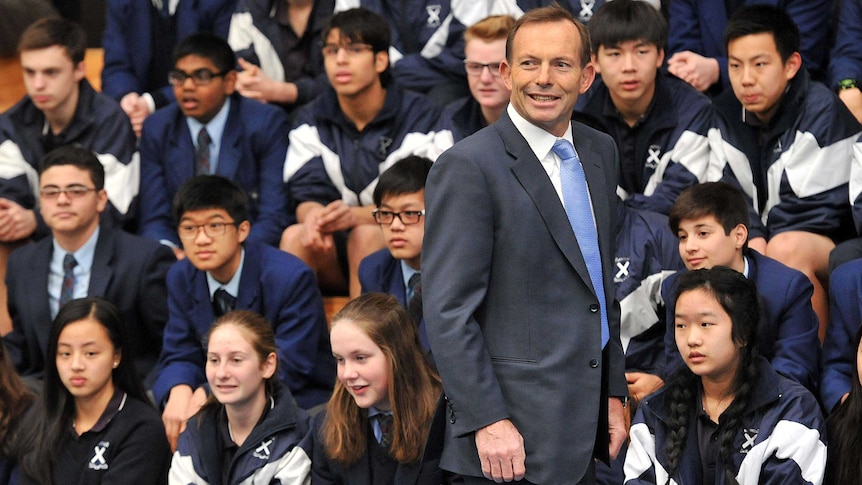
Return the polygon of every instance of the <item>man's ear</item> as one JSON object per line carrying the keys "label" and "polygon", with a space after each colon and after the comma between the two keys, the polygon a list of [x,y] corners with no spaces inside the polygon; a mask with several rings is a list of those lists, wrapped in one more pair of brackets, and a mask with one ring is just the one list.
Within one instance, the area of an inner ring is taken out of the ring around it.
{"label": "man's ear", "polygon": [[801,56],[798,52],[794,52],[787,60],[784,64],[785,77],[788,81],[794,77],[800,69],[802,65],[802,60]]}
{"label": "man's ear", "polygon": [[734,227],[731,233],[734,237],[735,247],[737,250],[741,250],[745,245],[747,241],[748,237],[748,231],[747,227],[743,224],[739,224],[735,227]]}

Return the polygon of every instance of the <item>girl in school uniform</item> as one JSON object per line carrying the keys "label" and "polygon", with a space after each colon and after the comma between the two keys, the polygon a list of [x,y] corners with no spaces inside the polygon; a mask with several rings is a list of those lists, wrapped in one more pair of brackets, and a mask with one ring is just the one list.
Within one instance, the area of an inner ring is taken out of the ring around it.
{"label": "girl in school uniform", "polygon": [[762,484],[822,484],[826,460],[825,423],[816,400],[803,386],[778,374],[757,351],[757,327],[761,314],[756,288],[742,273],[723,267],[686,272],[679,277],[674,323],[677,348],[686,364],[664,387],[641,402],[630,431],[631,441],[625,463],[626,484],[701,484],[705,485]]}
{"label": "girl in school uniform", "polygon": [[415,326],[408,312],[392,296],[379,293],[369,293],[349,302],[333,319],[330,334],[331,348],[337,362],[337,380],[333,394],[324,412],[315,417],[313,433],[312,484],[403,485],[449,483],[450,478],[439,468],[444,426],[443,408],[440,404],[441,382],[423,353]]}
{"label": "girl in school uniform", "polygon": [[206,374],[211,394],[206,404],[189,421],[178,442],[178,449],[174,454],[169,477],[169,484],[184,485],[192,483],[223,484],[262,484],[299,485],[308,483],[311,465],[310,452],[299,445],[309,432],[308,417],[296,404],[288,388],[275,377],[277,366],[276,344],[272,326],[263,316],[251,311],[238,310],[227,313],[214,322],[207,337]]}
{"label": "girl in school uniform", "polygon": [[46,365],[42,398],[27,418],[27,425],[22,429],[18,446],[22,482],[59,485],[100,484],[138,484],[155,485],[165,483],[170,459],[170,450],[160,417],[150,403],[134,369],[133,357],[126,352],[122,317],[114,305],[102,298],[84,298],[71,301],[63,305],[53,322],[47,344],[48,361]]}

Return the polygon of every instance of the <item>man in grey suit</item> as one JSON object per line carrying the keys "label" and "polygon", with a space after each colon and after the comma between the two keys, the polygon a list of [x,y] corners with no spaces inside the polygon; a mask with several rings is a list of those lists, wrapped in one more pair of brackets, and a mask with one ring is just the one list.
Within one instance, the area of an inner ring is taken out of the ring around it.
{"label": "man in grey suit", "polygon": [[[440,467],[464,475],[468,484],[520,480],[545,484],[594,483],[594,457],[605,459],[615,456],[626,436],[623,414],[626,389],[623,352],[619,339],[619,312],[613,301],[612,263],[617,155],[613,139],[569,119],[579,94],[587,90],[594,77],[586,29],[558,6],[530,11],[518,20],[507,41],[506,60],[499,69],[512,94],[509,108],[497,123],[460,142],[440,157],[431,170],[426,189],[426,232],[422,255],[424,302],[428,335],[444,385],[449,425]],[[580,187],[580,201],[571,197],[573,186]],[[569,147],[558,156],[558,144]]]}

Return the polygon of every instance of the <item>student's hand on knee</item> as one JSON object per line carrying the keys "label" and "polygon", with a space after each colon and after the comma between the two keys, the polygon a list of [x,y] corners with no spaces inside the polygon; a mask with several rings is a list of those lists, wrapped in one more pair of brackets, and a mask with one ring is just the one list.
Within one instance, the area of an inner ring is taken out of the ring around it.
{"label": "student's hand on knee", "polygon": [[187,419],[197,413],[203,406],[206,402],[208,397],[207,393],[204,387],[198,387],[194,392],[190,400],[186,413]]}
{"label": "student's hand on knee", "polygon": [[9,242],[21,240],[31,236],[35,232],[37,225],[35,213],[33,210],[26,209],[15,202],[8,199],[0,198],[0,242]]}
{"label": "student's hand on knee", "polygon": [[176,450],[178,438],[181,432],[185,429],[186,421],[189,418],[187,414],[193,394],[190,386],[186,385],[179,385],[172,388],[170,392],[169,397],[162,414],[162,420],[165,427],[166,435],[170,444],[172,451]]}
{"label": "student's hand on knee", "polygon": [[348,205],[341,200],[336,200],[328,205],[318,220],[318,226],[321,232],[328,233],[350,229],[356,225],[357,221],[355,216]]}
{"label": "student's hand on knee", "polygon": [[491,424],[476,431],[475,440],[483,473],[485,478],[499,482],[503,481],[508,482],[515,480],[521,480],[525,474],[525,451],[523,438],[518,430],[510,420],[506,419]]}

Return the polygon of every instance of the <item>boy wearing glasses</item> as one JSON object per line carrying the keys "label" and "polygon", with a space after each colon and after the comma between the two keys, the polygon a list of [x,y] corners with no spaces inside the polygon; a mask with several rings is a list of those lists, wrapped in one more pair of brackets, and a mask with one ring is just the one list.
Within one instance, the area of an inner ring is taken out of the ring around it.
{"label": "boy wearing glasses", "polygon": [[163,330],[168,317],[166,275],[174,259],[170,251],[157,243],[100,223],[100,214],[106,209],[108,197],[105,188],[105,170],[97,157],[89,150],[80,147],[64,146],[49,153],[41,162],[39,180],[39,208],[41,216],[51,232],[50,236],[16,250],[10,257],[6,281],[8,285],[8,306],[13,322],[13,331],[4,338],[12,360],[21,375],[32,380],[41,380],[46,360],[54,357],[45,355],[51,323],[62,305],[75,298],[100,296],[114,303],[121,312],[128,327],[130,345],[136,368],[143,379],[155,367],[161,347]]}
{"label": "boy wearing glasses", "polygon": [[187,419],[197,411],[206,399],[205,382],[205,337],[214,320],[225,313],[238,309],[255,311],[266,317],[273,326],[279,351],[279,371],[282,382],[289,387],[299,406],[306,409],[326,401],[331,393],[335,372],[321,297],[312,271],[296,258],[267,245],[247,240],[252,231],[245,192],[235,183],[221,176],[201,175],[192,178],[179,188],[172,207],[178,236],[187,257],[173,266],[167,276],[169,319],[165,329],[163,350],[159,363],[159,374],[153,390],[156,401],[164,405],[163,418],[169,440],[174,448]]}
{"label": "boy wearing glasses", "polygon": [[424,350],[430,351],[422,317],[420,260],[424,233],[424,218],[425,214],[424,193],[426,179],[432,165],[432,161],[424,157],[410,156],[394,164],[381,175],[373,195],[376,208],[373,212],[374,218],[380,227],[387,247],[369,255],[361,261],[358,272],[362,293],[379,292],[391,294],[409,310],[420,331],[420,337]]}
{"label": "boy wearing glasses", "polygon": [[448,126],[456,142],[497,121],[508,104],[511,93],[500,76],[500,64],[505,58],[506,39],[515,22],[513,17],[506,15],[488,17],[469,27],[464,33],[465,45],[464,49],[465,55],[464,65],[471,96],[454,101],[447,106],[441,118]]}
{"label": "boy wearing glasses", "polygon": [[179,258],[182,254],[171,215],[170,202],[181,184],[196,174],[218,174],[238,182],[250,200],[249,217],[254,226],[249,239],[275,245],[288,222],[285,196],[281,176],[287,141],[285,134],[288,128],[285,114],[280,109],[241,97],[235,90],[237,76],[235,55],[225,40],[212,34],[199,33],[189,36],[179,43],[174,53],[174,66],[168,77],[173,89],[177,102],[159,110],[145,120],[141,141],[141,211],[140,234],[172,247]]}
{"label": "boy wearing glasses", "polygon": [[358,296],[361,292],[356,270],[362,258],[384,247],[385,243],[373,217],[372,194],[379,175],[397,161],[409,155],[425,156],[433,160],[453,143],[451,133],[440,128],[439,111],[429,99],[414,93],[400,90],[391,80],[389,64],[390,28],[381,17],[361,7],[334,14],[322,31],[324,67],[331,86],[298,112],[296,122],[289,136],[290,142],[284,168],[284,181],[288,183],[289,198],[298,223],[287,228],[282,237],[281,248],[299,257],[317,272],[319,284],[327,291]]}
{"label": "boy wearing glasses", "polygon": [[667,25],[662,14],[646,2],[634,0],[606,2],[595,14],[589,24],[592,46],[592,61],[597,73],[601,75],[601,83],[597,80],[587,94],[588,98],[581,111],[595,120],[601,129],[613,137],[621,154],[618,193],[632,207],[667,214],[677,195],[688,186],[705,181],[710,157],[707,133],[714,124],[709,99],[684,82],[658,70],[664,59],[664,47],[667,39]]}

